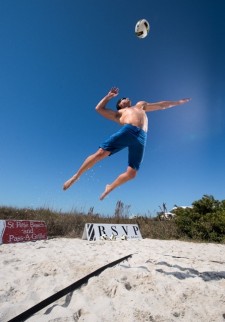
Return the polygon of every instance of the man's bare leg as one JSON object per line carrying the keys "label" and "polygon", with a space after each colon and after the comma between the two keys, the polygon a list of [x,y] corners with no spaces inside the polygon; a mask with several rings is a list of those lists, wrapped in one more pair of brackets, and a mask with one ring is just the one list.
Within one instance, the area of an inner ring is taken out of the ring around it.
{"label": "man's bare leg", "polygon": [[70,179],[65,182],[63,186],[63,190],[66,190],[71,187],[71,185],[75,183],[85,171],[89,170],[92,167],[99,161],[108,156],[111,153],[108,151],[104,150],[100,148],[97,152],[93,154],[86,158],[86,159],[83,163],[79,169]]}
{"label": "man's bare leg", "polygon": [[128,167],[126,172],[125,172],[118,176],[116,180],[111,184],[107,184],[105,188],[105,190],[100,197],[100,200],[102,200],[113,190],[119,186],[132,179],[136,176],[137,170],[134,169],[130,167]]}

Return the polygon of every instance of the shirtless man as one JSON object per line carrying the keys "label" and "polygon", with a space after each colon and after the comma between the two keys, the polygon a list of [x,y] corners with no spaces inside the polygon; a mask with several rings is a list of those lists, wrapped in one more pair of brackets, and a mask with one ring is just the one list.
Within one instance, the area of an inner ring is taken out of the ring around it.
{"label": "shirtless man", "polygon": [[118,111],[106,108],[107,103],[113,98],[117,96],[119,92],[118,88],[113,87],[109,92],[96,106],[96,111],[106,118],[116,122],[122,125],[122,128],[103,143],[95,153],[87,157],[77,172],[67,181],[63,184],[63,189],[66,190],[74,183],[78,180],[83,173],[92,167],[98,162],[104,158],[115,153],[127,147],[128,149],[128,166],[125,172],[119,175],[111,184],[107,184],[104,191],[100,197],[101,201],[113,190],[119,186],[135,177],[142,161],[146,144],[148,127],[148,119],[146,113],[157,110],[161,110],[189,102],[189,98],[176,101],[164,101],[153,103],[149,103],[144,101],[140,101],[133,106],[131,106],[131,101],[127,98],[123,98],[118,101],[116,106]]}

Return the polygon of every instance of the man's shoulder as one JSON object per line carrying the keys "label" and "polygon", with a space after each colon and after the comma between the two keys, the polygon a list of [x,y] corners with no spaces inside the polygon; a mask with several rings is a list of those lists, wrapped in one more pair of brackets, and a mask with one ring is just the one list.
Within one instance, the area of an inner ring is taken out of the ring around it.
{"label": "man's shoulder", "polygon": [[137,105],[146,104],[146,101],[141,100],[143,101],[139,101],[135,104]]}
{"label": "man's shoulder", "polygon": [[137,104],[132,107],[134,108],[144,109],[144,108],[147,103],[145,102],[147,101],[140,101],[136,103]]}

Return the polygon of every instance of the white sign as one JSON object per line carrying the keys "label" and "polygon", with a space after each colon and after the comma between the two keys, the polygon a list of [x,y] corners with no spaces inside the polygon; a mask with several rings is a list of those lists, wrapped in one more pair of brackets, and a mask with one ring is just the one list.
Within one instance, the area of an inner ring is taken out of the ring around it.
{"label": "white sign", "polygon": [[94,241],[100,239],[102,235],[106,234],[109,238],[112,234],[117,238],[121,238],[122,235],[126,235],[128,240],[129,239],[142,239],[141,233],[139,228],[137,224],[104,224],[98,223],[99,224],[91,223],[90,223],[85,224],[85,225],[83,234],[82,239],[86,239],[90,241]]}
{"label": "white sign", "polygon": [[2,244],[2,239],[5,229],[5,220],[0,220],[0,244]]}

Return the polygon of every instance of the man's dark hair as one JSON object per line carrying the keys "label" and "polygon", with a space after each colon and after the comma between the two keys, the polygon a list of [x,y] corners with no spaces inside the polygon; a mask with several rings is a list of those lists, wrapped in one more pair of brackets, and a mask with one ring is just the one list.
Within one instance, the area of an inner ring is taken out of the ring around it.
{"label": "man's dark hair", "polygon": [[127,98],[122,97],[124,98],[120,98],[117,102],[116,106],[117,110],[120,110],[121,108],[119,105],[122,100]]}

